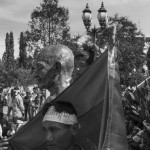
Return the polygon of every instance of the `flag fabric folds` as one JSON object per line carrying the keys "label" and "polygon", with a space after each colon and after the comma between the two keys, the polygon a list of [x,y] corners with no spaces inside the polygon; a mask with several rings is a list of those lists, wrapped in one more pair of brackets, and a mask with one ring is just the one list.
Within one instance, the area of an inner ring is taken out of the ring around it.
{"label": "flag fabric folds", "polygon": [[[77,111],[81,127],[77,135],[76,142],[83,147],[84,150],[128,150],[128,147],[126,137],[126,133],[122,106],[121,93],[119,81],[119,75],[117,63],[115,61],[115,55],[114,51],[110,52],[106,51],[85,71],[85,73],[63,92],[54,100],[58,101],[61,100],[65,101],[69,101],[73,104]],[[44,142],[44,135],[42,129],[42,112],[39,112],[34,118],[15,133],[9,140],[12,146],[16,150],[31,150],[35,149],[44,150],[46,149]]]}

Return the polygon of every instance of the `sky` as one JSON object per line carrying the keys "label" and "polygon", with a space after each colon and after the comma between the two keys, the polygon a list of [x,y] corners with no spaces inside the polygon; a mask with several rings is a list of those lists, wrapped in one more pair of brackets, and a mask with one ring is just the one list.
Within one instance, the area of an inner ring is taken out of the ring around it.
{"label": "sky", "polygon": [[[30,29],[28,25],[28,23],[30,20],[31,14],[33,10],[34,9],[39,6],[42,1],[43,0],[0,0],[0,58],[2,58],[2,56],[5,50],[5,41],[6,33],[12,31],[14,35],[14,41],[15,57],[19,56],[18,55],[19,49],[19,44],[18,44],[20,33]],[[105,8],[107,11],[108,16],[112,16],[117,13],[121,16],[126,16],[135,23],[136,23],[138,28],[142,30],[142,31],[146,36],[150,36],[150,16],[149,18],[150,10],[150,0],[103,0]],[[73,36],[78,34],[85,35],[86,33],[85,27],[84,27],[82,19],[82,12],[85,8],[87,2],[89,5],[89,7],[92,12],[92,26],[96,25],[96,27],[99,27],[97,16],[98,11],[97,11],[101,6],[101,0],[59,0],[59,5],[65,7],[69,9],[69,23],[71,28],[71,32]]]}

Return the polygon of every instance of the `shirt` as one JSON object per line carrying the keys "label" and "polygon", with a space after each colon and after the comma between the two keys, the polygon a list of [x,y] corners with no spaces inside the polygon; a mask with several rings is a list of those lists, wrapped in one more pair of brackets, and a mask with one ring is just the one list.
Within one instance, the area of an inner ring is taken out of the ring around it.
{"label": "shirt", "polygon": [[13,113],[13,117],[18,117],[19,118],[24,117],[22,115],[24,112],[24,106],[22,96],[21,98],[20,94],[18,94],[13,101],[13,107],[12,111]]}

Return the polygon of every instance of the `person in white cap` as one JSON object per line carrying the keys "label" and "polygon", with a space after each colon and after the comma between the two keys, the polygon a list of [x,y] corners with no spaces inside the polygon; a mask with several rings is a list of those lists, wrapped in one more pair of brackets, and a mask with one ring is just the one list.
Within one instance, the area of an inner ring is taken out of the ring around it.
{"label": "person in white cap", "polygon": [[[43,131],[45,134],[45,142],[48,150],[83,150],[83,148],[81,146],[77,145],[75,141],[75,137],[79,128],[79,125],[77,117],[77,113],[75,109],[71,103],[70,102],[58,101],[53,101],[53,102],[45,104],[44,108],[43,109],[43,118],[42,123]],[[7,148],[9,144],[6,140],[4,138],[2,142],[0,142],[0,150],[2,150],[7,149]]]}
{"label": "person in white cap", "polygon": [[81,146],[77,145],[75,142],[75,137],[79,128],[79,125],[77,117],[77,113],[75,109],[71,103],[69,102],[57,101],[53,101],[55,102],[48,103],[44,106],[43,111],[43,115],[44,115],[42,123],[45,134],[46,145],[48,150],[82,150]]}

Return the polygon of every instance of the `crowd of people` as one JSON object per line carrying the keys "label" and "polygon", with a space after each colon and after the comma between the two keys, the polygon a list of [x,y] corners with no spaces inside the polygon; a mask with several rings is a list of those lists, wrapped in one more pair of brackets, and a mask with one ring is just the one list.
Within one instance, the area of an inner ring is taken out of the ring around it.
{"label": "crowd of people", "polygon": [[0,138],[4,137],[5,136],[10,136],[15,133],[20,126],[24,124],[30,120],[41,110],[43,106],[46,101],[46,94],[45,89],[41,89],[37,87],[33,87],[32,91],[31,89],[30,91],[29,89],[25,91],[25,90],[22,91],[18,88],[20,87],[14,87],[3,91],[1,95],[1,108],[3,111],[3,107],[5,106],[8,108],[5,117],[2,111],[1,113],[3,116],[2,115],[0,122]]}

